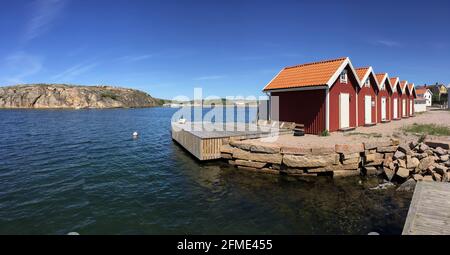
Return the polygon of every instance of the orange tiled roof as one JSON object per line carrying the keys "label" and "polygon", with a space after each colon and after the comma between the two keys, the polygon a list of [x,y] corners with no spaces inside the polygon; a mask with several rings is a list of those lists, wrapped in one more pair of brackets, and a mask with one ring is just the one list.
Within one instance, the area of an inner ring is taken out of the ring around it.
{"label": "orange tiled roof", "polygon": [[265,90],[281,89],[303,87],[326,85],[330,78],[335,74],[338,69],[344,62],[348,58],[341,58],[337,59],[316,62],[298,65],[284,68],[264,89]]}
{"label": "orange tiled roof", "polygon": [[416,94],[425,94],[425,92],[429,89],[425,88],[419,88],[417,89],[416,90]]}
{"label": "orange tiled roof", "polygon": [[397,84],[394,84],[398,81],[398,77],[393,77],[395,78],[390,78],[390,81],[393,86]]}
{"label": "orange tiled roof", "polygon": [[358,68],[355,68],[355,70],[361,82],[365,82],[361,79],[363,79],[370,67],[362,67]]}
{"label": "orange tiled roof", "polygon": [[381,87],[381,83],[386,75],[388,74],[386,73],[380,73],[375,75],[377,80]]}
{"label": "orange tiled roof", "polygon": [[407,83],[407,81],[401,81],[400,83],[400,87],[402,90],[403,91],[404,90]]}

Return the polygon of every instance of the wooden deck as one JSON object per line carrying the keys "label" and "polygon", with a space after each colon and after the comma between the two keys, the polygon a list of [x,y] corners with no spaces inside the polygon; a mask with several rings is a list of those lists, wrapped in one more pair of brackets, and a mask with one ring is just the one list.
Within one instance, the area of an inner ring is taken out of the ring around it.
{"label": "wooden deck", "polygon": [[450,183],[434,182],[417,182],[403,231],[402,235],[450,235]]}
{"label": "wooden deck", "polygon": [[218,128],[210,123],[186,123],[182,124],[176,123],[172,123],[172,139],[179,144],[199,160],[211,160],[221,158],[220,148],[224,144],[232,137],[236,139],[249,139],[266,137],[281,134],[293,133],[292,129],[264,126],[253,124],[238,123],[224,124],[222,128]]}

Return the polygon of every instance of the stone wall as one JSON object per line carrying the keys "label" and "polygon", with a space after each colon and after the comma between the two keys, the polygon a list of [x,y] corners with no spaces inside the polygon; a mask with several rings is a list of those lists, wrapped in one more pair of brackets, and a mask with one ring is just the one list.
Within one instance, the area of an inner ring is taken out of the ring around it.
{"label": "stone wall", "polygon": [[394,179],[398,184],[410,179],[421,180],[450,181],[449,165],[450,167],[449,151],[436,144],[432,147],[422,143],[415,142],[400,144],[399,140],[391,139],[386,141],[349,144],[337,144],[333,147],[313,147],[309,148],[289,147],[267,144],[254,143],[250,140],[234,141],[232,140],[221,148],[222,158],[239,169],[263,173],[278,174],[297,176],[319,176],[323,175],[336,177],[364,175],[381,175],[389,181]]}

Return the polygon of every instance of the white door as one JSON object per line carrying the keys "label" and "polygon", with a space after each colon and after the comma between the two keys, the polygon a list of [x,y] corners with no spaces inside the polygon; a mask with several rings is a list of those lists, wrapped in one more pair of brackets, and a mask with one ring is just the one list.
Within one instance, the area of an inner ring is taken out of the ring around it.
{"label": "white door", "polygon": [[341,93],[339,103],[340,101],[340,128],[345,128],[349,127],[349,122],[350,108],[349,101],[350,98],[348,93]]}
{"label": "white door", "polygon": [[394,119],[397,119],[398,117],[398,99],[396,98],[394,98],[393,105],[393,109]]}
{"label": "white door", "polygon": [[371,116],[371,103],[372,99],[371,96],[365,96],[365,124],[370,124],[372,123]]}
{"label": "white door", "polygon": [[413,100],[410,99],[409,102],[410,115],[412,116],[413,114]]}
{"label": "white door", "polygon": [[406,99],[402,99],[402,117],[405,117],[406,115]]}
{"label": "white door", "polygon": [[386,120],[386,97],[382,97],[381,100],[381,118],[382,120]]}

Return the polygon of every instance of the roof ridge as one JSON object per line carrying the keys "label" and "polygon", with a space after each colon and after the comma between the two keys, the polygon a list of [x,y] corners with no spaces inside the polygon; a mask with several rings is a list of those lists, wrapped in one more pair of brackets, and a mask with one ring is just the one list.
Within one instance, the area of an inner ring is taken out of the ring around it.
{"label": "roof ridge", "polygon": [[307,63],[291,66],[286,67],[283,69],[288,69],[297,68],[299,67],[312,65],[319,64],[327,63],[332,62],[341,61],[346,59],[349,57],[340,57],[342,58],[338,58],[329,60],[325,60],[313,62]]}
{"label": "roof ridge", "polygon": [[366,66],[368,67],[360,67],[354,69],[356,70],[369,69],[371,66]]}

